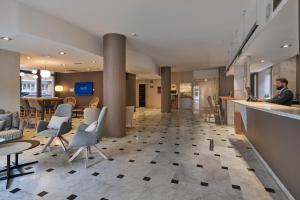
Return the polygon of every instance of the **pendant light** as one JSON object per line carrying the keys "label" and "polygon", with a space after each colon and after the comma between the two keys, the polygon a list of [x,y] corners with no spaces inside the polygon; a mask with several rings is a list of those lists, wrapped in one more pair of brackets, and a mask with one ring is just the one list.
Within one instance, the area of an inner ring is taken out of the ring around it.
{"label": "pendant light", "polygon": [[46,78],[52,77],[51,76],[51,72],[48,70],[46,70],[46,66],[45,64],[45,69],[40,71],[40,73],[41,77]]}

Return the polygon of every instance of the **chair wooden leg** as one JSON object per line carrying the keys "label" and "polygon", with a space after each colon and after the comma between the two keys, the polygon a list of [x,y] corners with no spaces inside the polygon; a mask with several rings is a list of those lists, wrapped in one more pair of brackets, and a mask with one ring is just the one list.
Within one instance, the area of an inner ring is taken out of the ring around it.
{"label": "chair wooden leg", "polygon": [[93,146],[96,150],[98,154],[102,157],[107,160],[109,158],[95,145],[93,145]]}
{"label": "chair wooden leg", "polygon": [[55,137],[51,137],[47,142],[42,150],[42,153],[45,151],[48,146],[50,146],[50,144],[51,144]]}
{"label": "chair wooden leg", "polygon": [[62,147],[65,152],[66,152],[66,148],[60,136],[56,138],[60,139],[59,140]]}
{"label": "chair wooden leg", "polygon": [[69,162],[72,162],[83,150],[87,147],[82,147],[78,149],[69,160]]}

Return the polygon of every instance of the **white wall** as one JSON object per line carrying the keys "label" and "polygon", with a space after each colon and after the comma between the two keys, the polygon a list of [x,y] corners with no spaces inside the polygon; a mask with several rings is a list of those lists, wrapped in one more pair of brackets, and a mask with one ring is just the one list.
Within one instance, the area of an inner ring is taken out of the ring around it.
{"label": "white wall", "polygon": [[0,108],[9,111],[14,112],[19,111],[20,99],[20,81],[19,77],[20,63],[20,54],[18,53],[8,51],[0,49],[0,71],[1,69],[0,78]]}

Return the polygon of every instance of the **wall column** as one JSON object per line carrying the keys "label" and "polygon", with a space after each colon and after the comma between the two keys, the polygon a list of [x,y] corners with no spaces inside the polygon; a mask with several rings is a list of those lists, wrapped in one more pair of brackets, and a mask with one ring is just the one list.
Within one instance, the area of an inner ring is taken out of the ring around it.
{"label": "wall column", "polygon": [[7,111],[14,112],[19,112],[20,102],[20,75],[19,77],[20,69],[20,55],[19,53],[3,50],[0,49],[0,67],[2,72],[0,74],[0,78],[1,82],[0,87],[1,94],[0,101],[0,109],[3,109]]}
{"label": "wall column", "polygon": [[161,112],[164,113],[170,113],[171,111],[171,67],[161,67]]}
{"label": "wall column", "polygon": [[126,73],[126,106],[132,106],[136,107],[136,75],[134,74]]}
{"label": "wall column", "polygon": [[[248,60],[248,58],[245,58],[242,64],[238,64],[234,66],[234,97],[237,99],[246,99],[250,93],[250,66]],[[249,93],[247,93],[247,88],[248,90]]]}
{"label": "wall column", "polygon": [[125,136],[125,125],[126,121],[125,117],[126,95],[126,37],[120,34],[110,33],[103,36],[103,52],[104,62],[103,85],[103,94],[104,106],[108,106],[108,112],[106,118],[104,135],[108,137],[121,137]]}
{"label": "wall column", "polygon": [[[295,96],[298,100],[299,102],[300,100],[300,53],[299,53],[297,57],[296,60],[297,58],[296,67],[296,92]],[[299,33],[298,37],[299,47],[299,52],[300,52],[300,0],[298,0],[298,27]]]}

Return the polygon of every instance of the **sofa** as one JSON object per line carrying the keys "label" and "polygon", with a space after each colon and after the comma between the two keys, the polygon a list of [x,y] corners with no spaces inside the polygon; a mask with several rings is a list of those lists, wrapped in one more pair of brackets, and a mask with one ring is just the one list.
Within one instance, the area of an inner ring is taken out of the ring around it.
{"label": "sofa", "polygon": [[0,143],[2,142],[6,142],[22,138],[23,134],[24,126],[24,121],[19,118],[19,114],[16,112],[17,113],[12,113],[6,112],[2,109],[0,109]]}

